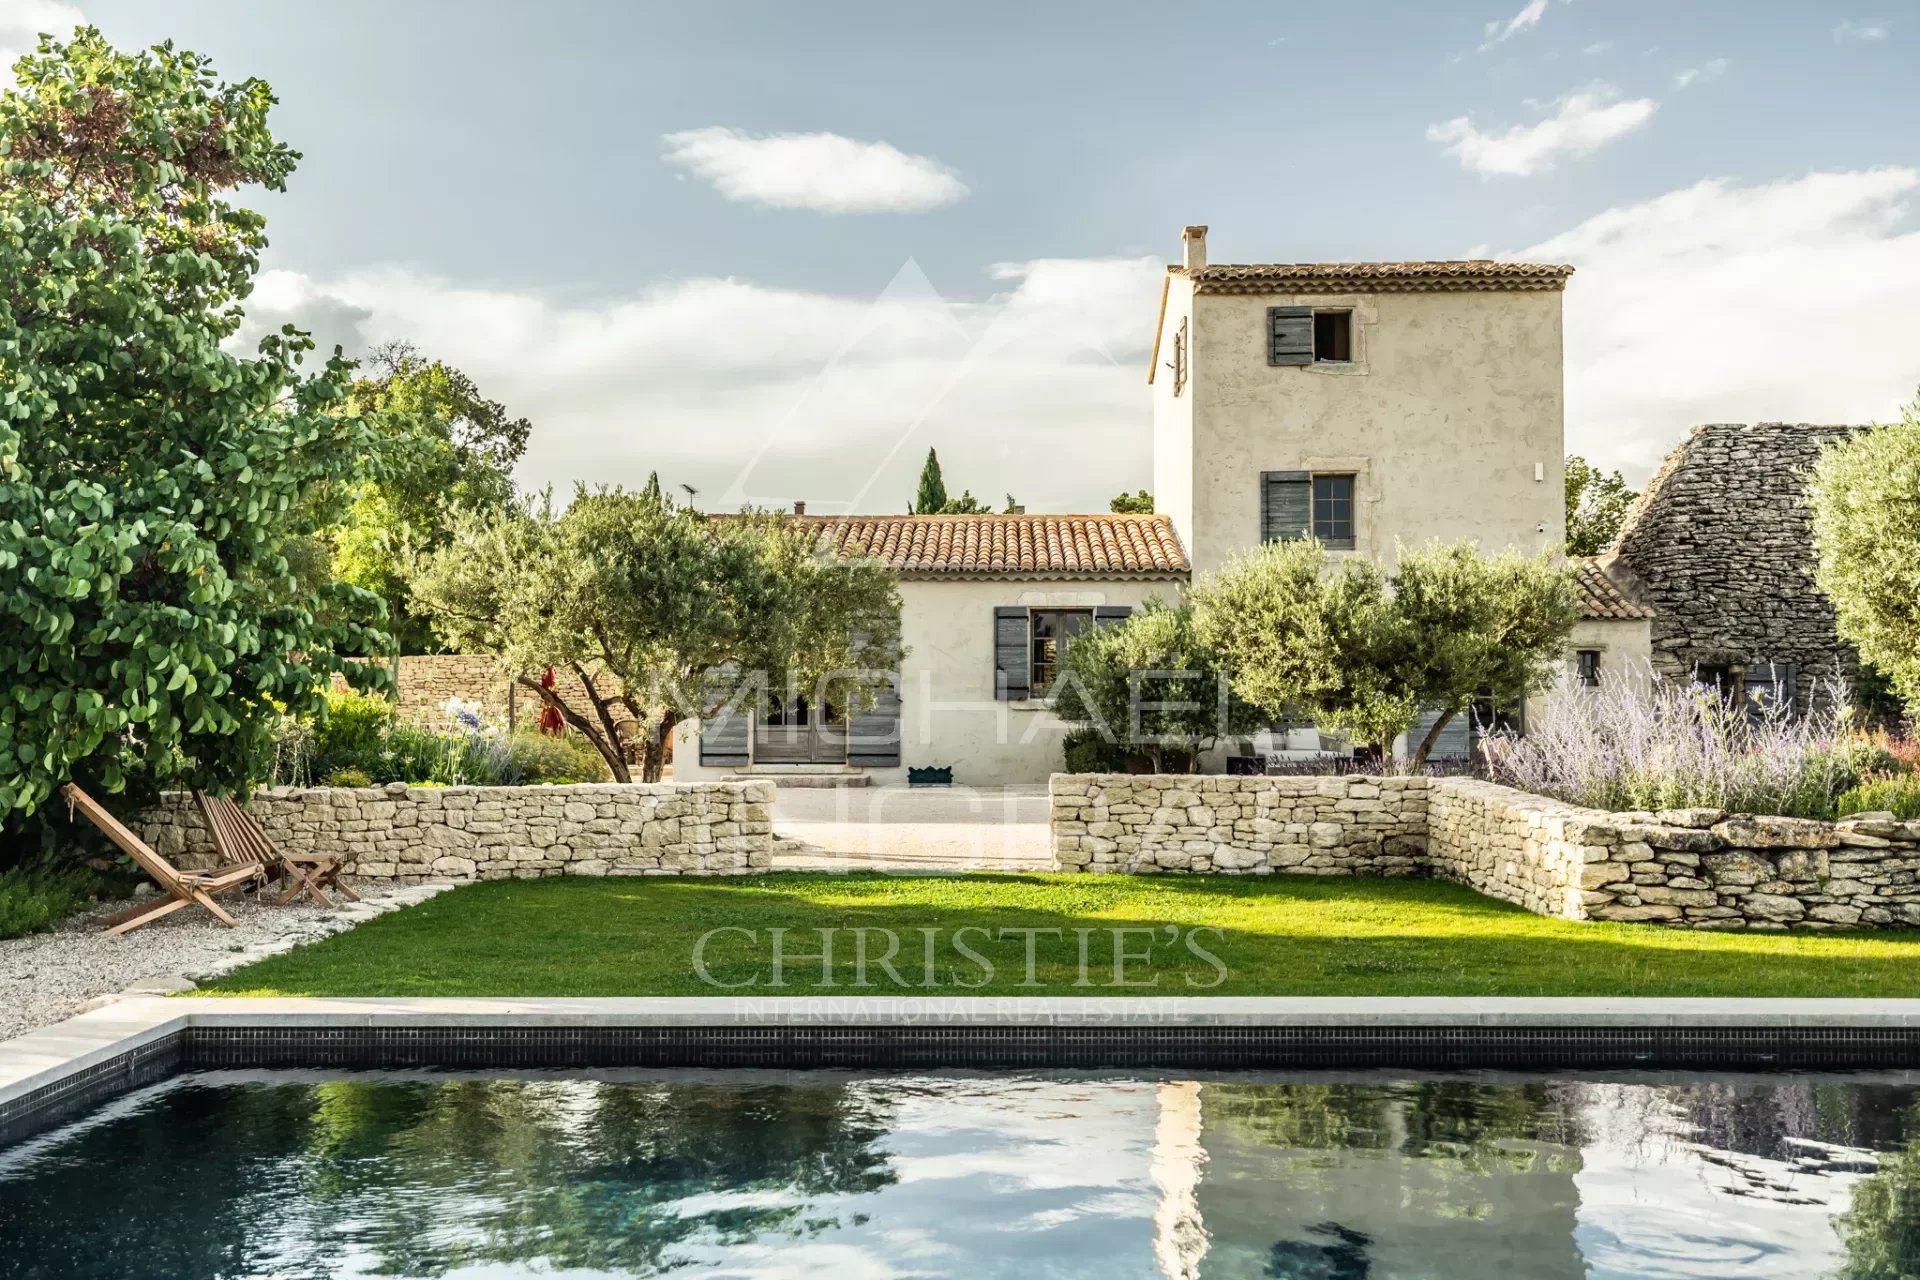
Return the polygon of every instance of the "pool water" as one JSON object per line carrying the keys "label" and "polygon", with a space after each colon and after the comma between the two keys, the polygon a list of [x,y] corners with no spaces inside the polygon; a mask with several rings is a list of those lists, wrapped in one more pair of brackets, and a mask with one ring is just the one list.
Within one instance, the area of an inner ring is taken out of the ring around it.
{"label": "pool water", "polygon": [[66,1128],[0,1152],[0,1277],[204,1278],[634,1276],[1284,1277],[1302,1280],[1607,1277],[1899,1277],[1920,1271],[1920,1076],[1226,1076],[1203,1079],[1061,1073],[1037,1076],[609,1072],[590,1077],[237,1073],[192,1074],[129,1096]]}

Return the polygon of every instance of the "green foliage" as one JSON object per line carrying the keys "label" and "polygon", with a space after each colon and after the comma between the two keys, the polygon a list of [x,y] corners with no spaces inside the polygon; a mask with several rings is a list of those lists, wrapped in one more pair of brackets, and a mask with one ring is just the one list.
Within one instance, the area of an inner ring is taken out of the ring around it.
{"label": "green foliage", "polygon": [[395,722],[397,711],[394,702],[387,698],[357,691],[329,691],[314,724],[311,745],[312,756],[319,767],[328,771],[347,767],[377,751]]}
{"label": "green foliage", "polygon": [[1054,688],[1054,711],[1061,719],[1114,744],[1122,756],[1139,755],[1150,761],[1154,772],[1191,772],[1198,768],[1199,755],[1220,737],[1252,733],[1263,719],[1246,701],[1233,695],[1221,656],[1196,638],[1192,608],[1152,599],[1125,620],[1083,632],[1067,647]]}
{"label": "green foliage", "polygon": [[525,784],[598,783],[608,781],[610,776],[606,763],[592,745],[576,734],[555,737],[525,731],[514,734],[509,744],[513,766]]}
{"label": "green foliage", "polygon": [[341,767],[333,770],[326,774],[321,782],[322,786],[330,788],[366,788],[374,785],[372,778],[363,770],[352,767]]}
{"label": "green foliage", "polygon": [[1152,514],[1154,509],[1152,496],[1147,489],[1143,488],[1132,494],[1123,492],[1112,499],[1109,505],[1110,512],[1117,514]]}
{"label": "green foliage", "polygon": [[1906,408],[1902,420],[1828,444],[1814,469],[1809,491],[1820,588],[1834,603],[1840,633],[1855,646],[1864,661],[1884,672],[1912,713],[1920,710],[1920,399]]}
{"label": "green foliage", "polygon": [[0,940],[48,930],[100,898],[112,896],[121,886],[115,878],[89,866],[60,864],[52,861],[38,861],[0,874]]}
{"label": "green foliage", "polygon": [[401,561],[408,548],[434,548],[448,541],[451,514],[462,511],[498,511],[513,501],[512,469],[524,453],[531,428],[527,418],[510,418],[502,403],[486,399],[469,376],[439,360],[428,361],[407,343],[387,343],[369,358],[370,372],[354,382],[348,403],[376,428],[378,477],[359,487],[345,523],[330,532],[333,571],[340,578],[382,596],[404,651],[419,651],[436,645],[429,626],[410,615]]}
{"label": "green foliage", "polygon": [[936,451],[930,448],[920,476],[915,498],[910,510],[910,514],[939,514],[946,510],[948,499]]}
{"label": "green foliage", "polygon": [[1603,472],[1578,455],[1569,455],[1565,461],[1565,491],[1567,554],[1581,557],[1599,555],[1611,546],[1627,514],[1640,495],[1628,488],[1620,472]]}
{"label": "green foliage", "polygon": [[768,689],[813,688],[832,674],[845,673],[833,689],[854,711],[871,696],[900,648],[900,596],[885,565],[821,554],[812,527],[755,512],[709,519],[653,493],[580,489],[563,515],[546,504],[458,522],[450,545],[415,562],[410,574],[416,604],[452,642],[467,652],[497,654],[510,672],[570,668],[587,691],[584,706],[524,676],[519,684],[558,709],[567,724],[598,750],[616,781],[632,780],[615,726],[628,719],[642,726],[641,773],[645,782],[659,780],[668,733],[683,719],[712,716],[740,693],[743,705],[762,705]]}
{"label": "green foliage", "polygon": [[1567,568],[1509,551],[1488,557],[1468,545],[1402,549],[1397,571],[1390,577],[1373,561],[1353,556],[1332,564],[1317,541],[1273,542],[1237,558],[1192,589],[1195,637],[1227,662],[1236,694],[1274,718],[1302,719],[1352,732],[1360,741],[1385,749],[1412,725],[1423,707],[1442,713],[1424,742],[1409,744],[1412,767],[1421,768],[1441,729],[1486,689],[1507,697],[1544,687],[1578,616],[1578,590]]}
{"label": "green foliage", "polygon": [[[15,84],[0,101],[0,548],[0,815],[29,815],[71,776],[110,792],[169,784],[234,789],[269,750],[282,709],[309,713],[344,656],[385,652],[376,599],[351,587],[299,579],[291,552],[306,527],[331,518],[324,496],[352,486],[368,451],[368,428],[342,407],[350,366],[336,354],[316,375],[300,372],[312,341],[290,328],[262,340],[254,357],[228,350],[265,241],[263,217],[219,194],[242,185],[281,190],[298,157],[267,130],[272,93],[260,80],[221,85],[203,57],[168,46],[122,55],[89,28],[65,44],[48,39],[16,65]],[[348,679],[378,682],[379,667],[351,664]]]}
{"label": "green foliage", "polygon": [[1090,726],[1071,729],[1062,739],[1065,773],[1111,773],[1127,771],[1132,759],[1131,754],[1116,741]]}
{"label": "green foliage", "polygon": [[1841,816],[1865,812],[1888,811],[1901,820],[1920,819],[1920,775],[1885,777],[1865,782],[1846,791],[1838,798],[1836,809]]}

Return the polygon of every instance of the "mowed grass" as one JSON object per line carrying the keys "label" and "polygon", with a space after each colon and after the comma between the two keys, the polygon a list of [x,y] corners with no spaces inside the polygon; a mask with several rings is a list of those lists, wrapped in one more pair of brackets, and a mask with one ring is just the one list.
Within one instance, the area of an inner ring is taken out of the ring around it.
{"label": "mowed grass", "polygon": [[[1761,996],[1920,997],[1920,933],[1836,934],[1723,933],[1548,920],[1444,882],[1310,877],[1212,878],[966,874],[940,877],[792,873],[734,879],[573,877],[474,884],[237,971],[207,988],[212,994],[345,996],[932,995],[1208,995]],[[774,986],[773,929],[787,958]],[[831,970],[818,957],[824,930],[831,930]]]}

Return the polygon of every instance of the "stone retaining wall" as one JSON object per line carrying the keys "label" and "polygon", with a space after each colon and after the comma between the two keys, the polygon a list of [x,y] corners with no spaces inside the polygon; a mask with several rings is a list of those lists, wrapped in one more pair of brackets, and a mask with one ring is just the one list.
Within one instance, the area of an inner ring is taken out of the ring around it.
{"label": "stone retaining wall", "polygon": [[[256,793],[247,806],[283,851],[345,854],[351,878],[403,883],[558,875],[726,875],[771,868],[773,783],[758,781],[745,783],[568,785],[564,786],[424,788],[397,783],[375,788],[269,789]],[[186,866],[209,866],[215,854],[197,806],[186,796],[175,793],[144,815],[141,833],[158,851]]]}
{"label": "stone retaining wall", "polygon": [[1474,779],[1055,775],[1050,783],[1052,839],[1056,863],[1062,871],[1438,875],[1543,915],[1574,919],[1654,922],[1686,927],[1750,929],[1920,927],[1920,822],[1863,814],[1838,823],[1740,815],[1705,809],[1616,814],[1581,808]]}
{"label": "stone retaining wall", "polygon": [[1134,873],[1166,870],[1238,873],[1296,872],[1321,874],[1422,875],[1428,803],[1426,778],[1193,776],[1187,775],[1060,775],[1050,780],[1052,842],[1060,870]]}

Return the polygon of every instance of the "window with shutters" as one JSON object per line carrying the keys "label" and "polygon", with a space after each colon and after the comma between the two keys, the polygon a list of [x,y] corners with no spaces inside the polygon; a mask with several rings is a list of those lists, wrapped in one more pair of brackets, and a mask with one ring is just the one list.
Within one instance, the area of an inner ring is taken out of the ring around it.
{"label": "window with shutters", "polygon": [[1173,356],[1173,395],[1177,397],[1182,395],[1187,378],[1188,364],[1188,320],[1183,317],[1174,339]]}
{"label": "window with shutters", "polygon": [[1267,542],[1313,537],[1331,549],[1351,550],[1356,546],[1354,502],[1355,475],[1342,473],[1320,474],[1288,471],[1262,473],[1262,540]]}
{"label": "window with shutters", "polygon": [[1601,651],[1592,649],[1576,650],[1576,677],[1579,684],[1584,687],[1597,687],[1600,682]]}
{"label": "window with shutters", "polygon": [[1316,311],[1313,316],[1314,332],[1314,359],[1316,363],[1351,363],[1351,331],[1352,313],[1348,311]]}
{"label": "window with shutters", "polygon": [[1031,697],[1046,698],[1057,673],[1058,665],[1072,639],[1093,624],[1093,609],[1033,609],[1030,614],[1030,673]]}

